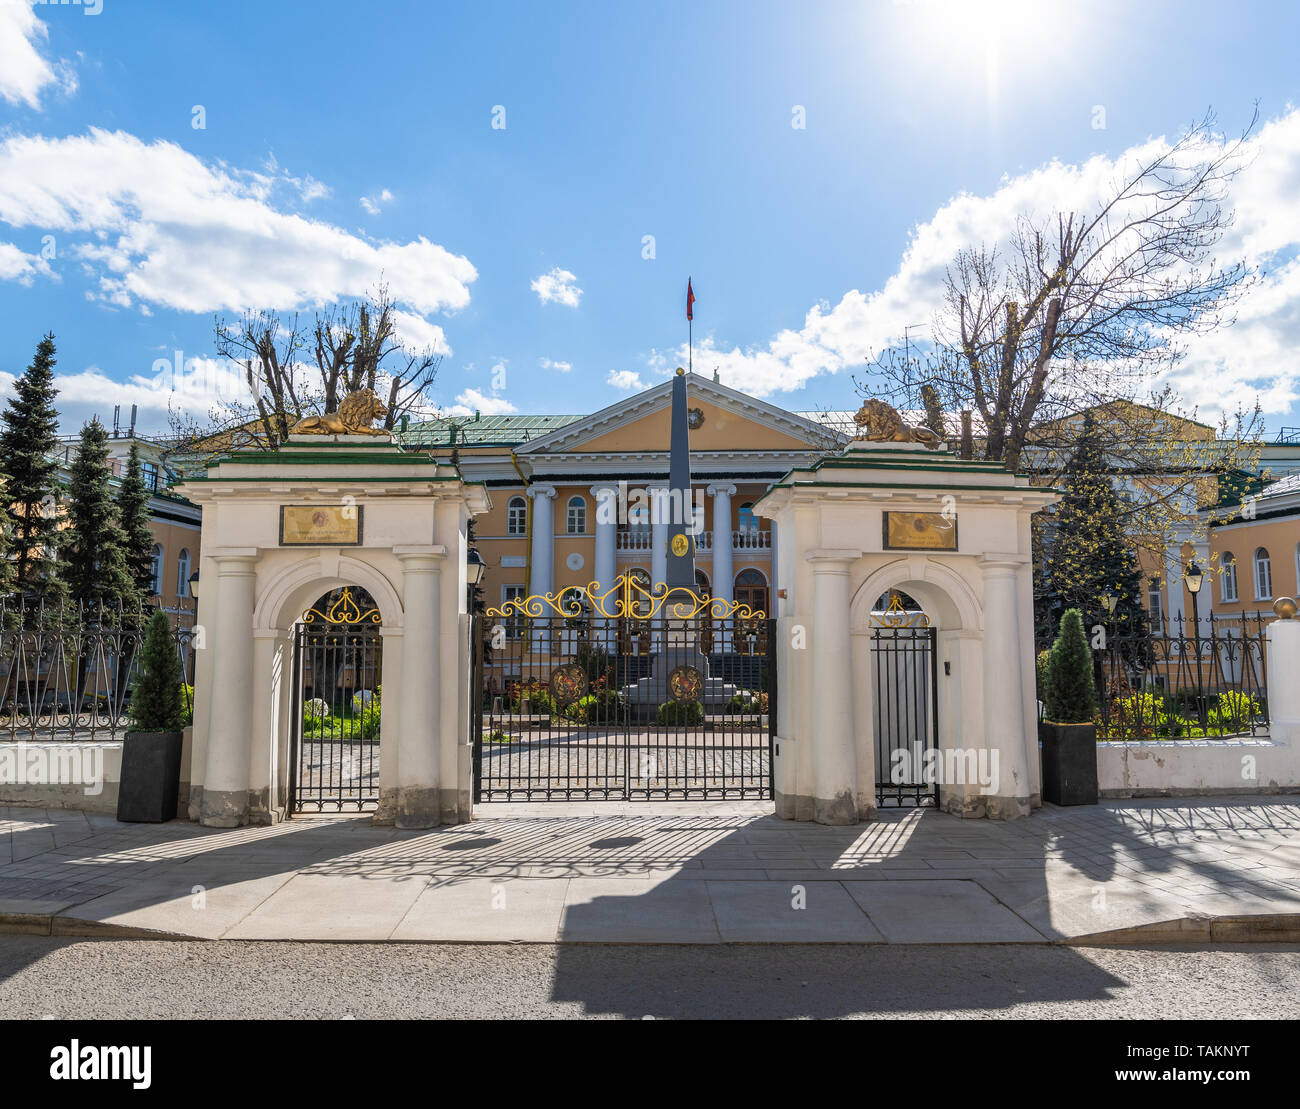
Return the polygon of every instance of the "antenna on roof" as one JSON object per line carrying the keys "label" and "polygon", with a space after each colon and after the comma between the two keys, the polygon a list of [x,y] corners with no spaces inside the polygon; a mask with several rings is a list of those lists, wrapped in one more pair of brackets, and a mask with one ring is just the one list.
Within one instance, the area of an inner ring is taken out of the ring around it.
{"label": "antenna on roof", "polygon": [[119,437],[120,431],[120,405],[115,405],[114,409],[113,428],[113,438],[115,439]]}
{"label": "antenna on roof", "polygon": [[131,409],[130,422],[128,434],[129,437],[134,438],[135,434],[137,411],[137,404],[132,404]]}

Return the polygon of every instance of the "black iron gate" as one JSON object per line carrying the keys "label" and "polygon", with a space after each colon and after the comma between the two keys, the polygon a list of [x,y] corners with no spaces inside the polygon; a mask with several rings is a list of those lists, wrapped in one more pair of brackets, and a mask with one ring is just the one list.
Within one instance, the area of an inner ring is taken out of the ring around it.
{"label": "black iron gate", "polygon": [[883,807],[924,806],[937,804],[939,775],[932,752],[937,752],[937,683],[935,630],[922,612],[905,612],[893,598],[889,609],[873,623],[871,643],[871,669],[877,804]]}
{"label": "black iron gate", "polygon": [[475,801],[657,800],[766,799],[772,798],[772,749],[776,711],[775,622],[758,613],[677,590],[668,595],[646,592],[649,602],[618,607],[607,598],[582,591],[547,606],[530,597],[473,620],[475,704],[471,739],[474,747]]}
{"label": "black iron gate", "polygon": [[379,802],[379,784],[382,643],[379,612],[364,590],[344,588],[322,597],[294,628],[294,645],[290,812],[357,812],[373,810]]}

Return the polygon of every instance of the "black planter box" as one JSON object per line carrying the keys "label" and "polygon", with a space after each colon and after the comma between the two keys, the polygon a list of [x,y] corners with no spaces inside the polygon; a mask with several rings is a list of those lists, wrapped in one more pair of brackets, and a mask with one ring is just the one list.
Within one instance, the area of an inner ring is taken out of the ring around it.
{"label": "black planter box", "polygon": [[129,732],[125,735],[116,819],[123,822],[163,823],[177,817],[182,745],[182,732]]}
{"label": "black planter box", "polygon": [[1098,785],[1096,728],[1094,724],[1061,724],[1041,721],[1038,726],[1042,750],[1042,794],[1045,801],[1062,806],[1096,804],[1098,800]]}

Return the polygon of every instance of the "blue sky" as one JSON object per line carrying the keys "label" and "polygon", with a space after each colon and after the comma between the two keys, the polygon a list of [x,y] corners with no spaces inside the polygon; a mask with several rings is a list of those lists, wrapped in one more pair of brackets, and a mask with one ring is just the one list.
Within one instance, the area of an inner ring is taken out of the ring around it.
{"label": "blue sky", "polygon": [[[1022,0],[811,3],[504,4],[227,2],[220,5],[98,0],[101,9],[0,0],[0,372],[19,373],[45,329],[57,336],[69,431],[93,411],[108,419],[114,403],[142,405],[141,426],[163,428],[170,384],[179,402],[201,407],[217,381],[211,317],[243,305],[298,309],[364,289],[381,270],[407,311],[410,337],[448,348],[435,398],[446,409],[587,412],[662,378],[681,358],[686,275],[696,283],[696,368],[794,409],[854,406],[851,374],[866,353],[899,339],[905,323],[927,333],[943,256],[979,220],[1029,194],[1049,202],[1059,172],[1175,132],[1212,105],[1228,132],[1245,125],[1257,100],[1264,123],[1239,240],[1269,275],[1237,333],[1201,348],[1177,383],[1200,410],[1262,397],[1268,426],[1300,425],[1293,339],[1300,339],[1300,276],[1289,271],[1300,237],[1294,203],[1300,175],[1300,69],[1293,61],[1300,20],[1295,4],[1027,3]],[[158,376],[154,363],[181,353],[209,376],[178,383]]]}

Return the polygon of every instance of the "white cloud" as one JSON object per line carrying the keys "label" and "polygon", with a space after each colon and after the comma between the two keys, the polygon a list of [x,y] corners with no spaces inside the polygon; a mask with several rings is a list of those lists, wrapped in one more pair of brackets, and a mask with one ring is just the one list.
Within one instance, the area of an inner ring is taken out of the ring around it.
{"label": "white cloud", "polygon": [[572,369],[572,364],[567,361],[558,361],[544,357],[538,360],[541,368],[551,370],[562,373],[569,373]]}
{"label": "white cloud", "polygon": [[382,206],[393,200],[393,195],[389,189],[385,188],[378,193],[361,197],[359,202],[366,212],[373,215],[379,214],[382,210]]}
{"label": "white cloud", "polygon": [[430,322],[423,317],[412,313],[397,311],[393,315],[397,336],[407,348],[414,352],[430,352],[446,356],[451,354],[452,350],[446,340],[443,328]]}
{"label": "white cloud", "polygon": [[69,89],[75,88],[75,81],[62,65],[46,59],[41,50],[48,37],[47,27],[36,17],[31,0],[0,0],[0,97],[13,104],[24,104],[33,109],[40,108],[40,95],[49,85],[62,84]]}
{"label": "white cloud", "polygon": [[538,294],[540,303],[545,304],[552,301],[574,308],[578,307],[583,290],[576,286],[576,275],[569,271],[557,267],[533,280],[529,287]]}
{"label": "white cloud", "polygon": [[[801,388],[814,377],[860,367],[882,350],[901,341],[905,326],[921,324],[912,336],[928,340],[931,320],[941,307],[946,268],[963,246],[1006,242],[1018,215],[1091,208],[1117,175],[1165,142],[1155,138],[1109,159],[1100,155],[1076,166],[1052,161],[1026,174],[1004,179],[989,196],[957,195],[913,231],[896,272],[876,291],[848,290],[835,305],[823,301],[809,309],[800,328],[783,330],[764,345],[727,347],[710,335],[696,341],[694,355],[706,373],[716,364],[723,382],[759,396]],[[1300,265],[1293,256],[1300,248],[1300,206],[1293,201],[1300,188],[1300,108],[1263,125],[1251,142],[1247,164],[1233,184],[1227,202],[1236,208],[1236,224],[1218,248],[1221,259],[1241,257],[1265,271],[1261,283],[1240,302],[1235,325],[1187,343],[1187,357],[1170,378],[1186,403],[1211,416],[1260,399],[1267,413],[1282,413],[1300,398],[1300,363],[1292,354],[1300,345]],[[684,344],[669,356],[684,363],[688,352]]]}
{"label": "white cloud", "polygon": [[486,394],[470,387],[457,396],[455,404],[445,409],[444,415],[455,417],[470,416],[477,412],[487,415],[510,414],[518,411],[516,406],[500,396]]}
{"label": "white cloud", "polygon": [[409,243],[376,242],[278,207],[275,201],[288,185],[300,199],[318,188],[299,179],[207,164],[171,142],[146,143],[127,133],[92,129],[87,135],[62,139],[17,136],[0,143],[0,222],[86,236],[60,252],[81,260],[98,283],[92,297],[120,306],[160,306],[188,312],[239,311],[248,307],[288,310],[364,295],[384,283],[398,302],[422,314],[465,307],[477,272],[469,260],[421,237]]}
{"label": "white cloud", "polygon": [[47,276],[55,276],[46,259],[38,255],[27,254],[13,244],[0,241],[0,280],[13,280],[24,285],[30,285],[37,273]]}
{"label": "white cloud", "polygon": [[620,390],[631,392],[644,390],[647,386],[636,372],[627,370],[619,371],[610,370],[607,376],[606,383]]}

